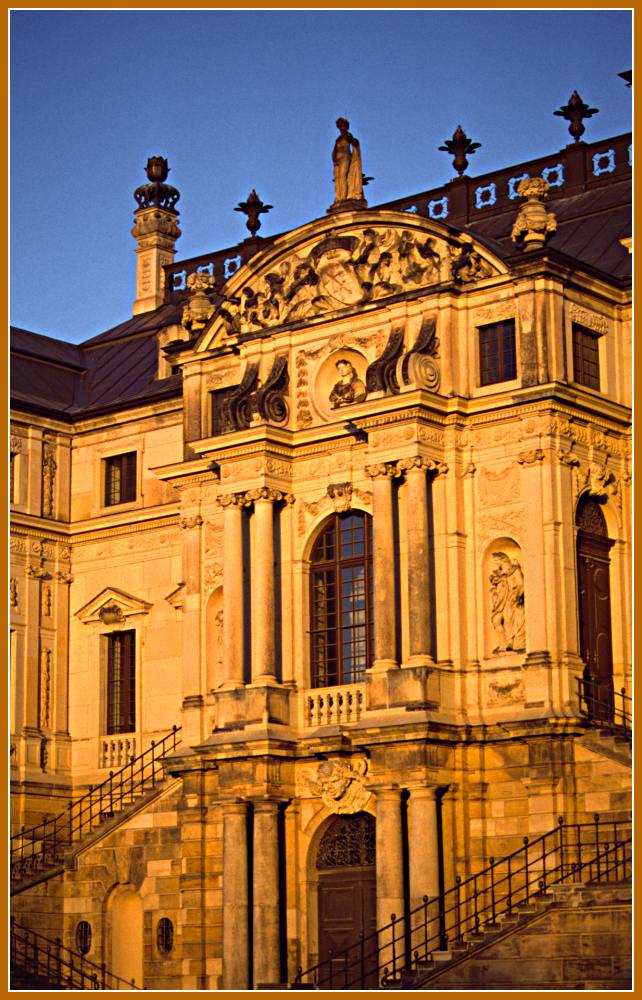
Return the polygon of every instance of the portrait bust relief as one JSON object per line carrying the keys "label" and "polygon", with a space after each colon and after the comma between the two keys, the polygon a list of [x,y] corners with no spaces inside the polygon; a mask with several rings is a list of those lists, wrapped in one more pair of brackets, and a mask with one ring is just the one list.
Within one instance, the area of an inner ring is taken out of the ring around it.
{"label": "portrait bust relief", "polygon": [[366,397],[366,388],[364,382],[360,379],[352,362],[346,358],[340,358],[335,365],[339,376],[338,380],[334,385],[329,395],[329,400],[332,408],[334,409],[354,403],[362,402]]}

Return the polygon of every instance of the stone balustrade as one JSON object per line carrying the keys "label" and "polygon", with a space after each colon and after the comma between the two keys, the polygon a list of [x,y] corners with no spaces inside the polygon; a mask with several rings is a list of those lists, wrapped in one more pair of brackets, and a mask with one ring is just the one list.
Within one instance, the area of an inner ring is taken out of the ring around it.
{"label": "stone balustrade", "polygon": [[136,737],[132,734],[124,736],[113,736],[103,738],[101,742],[100,761],[100,767],[115,771],[130,762],[131,758],[136,756]]}
{"label": "stone balustrade", "polygon": [[365,702],[365,685],[361,684],[348,685],[316,689],[305,694],[304,699],[303,726],[306,728],[327,725],[336,725],[357,722],[360,718]]}

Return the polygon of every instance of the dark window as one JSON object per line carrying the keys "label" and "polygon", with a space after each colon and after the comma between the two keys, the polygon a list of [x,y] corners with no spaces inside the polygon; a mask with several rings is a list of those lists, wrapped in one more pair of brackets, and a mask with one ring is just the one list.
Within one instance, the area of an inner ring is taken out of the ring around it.
{"label": "dark window", "polygon": [[135,731],[135,630],[108,634],[107,721],[107,734],[127,733]]}
{"label": "dark window", "polygon": [[216,390],[211,393],[211,414],[212,436],[223,434],[235,430],[235,426],[231,415],[229,402],[231,395],[235,392],[238,387],[230,387],[220,390]]}
{"label": "dark window", "polygon": [[480,371],[480,386],[516,379],[515,320],[510,320],[500,323],[478,327],[479,341]]}
{"label": "dark window", "polygon": [[357,512],[333,515],[315,543],[311,557],[311,643],[312,687],[323,687],[360,681],[373,660],[372,584],[372,521],[368,515]]}
{"label": "dark window", "polygon": [[598,390],[600,389],[599,366],[599,336],[591,331],[574,324],[572,329],[573,349],[573,361],[574,381],[582,385]]}
{"label": "dark window", "polygon": [[182,374],[182,370],[180,365],[179,364],[175,364],[171,366],[171,375],[173,376]]}
{"label": "dark window", "polygon": [[168,954],[172,951],[173,943],[174,930],[172,921],[168,918],[161,918],[157,925],[157,947],[159,952],[164,955]]}
{"label": "dark window", "polygon": [[92,937],[91,927],[88,921],[82,919],[77,925],[75,934],[77,951],[83,956],[90,952]]}
{"label": "dark window", "polygon": [[105,460],[105,507],[132,501],[136,499],[136,452],[111,457]]}

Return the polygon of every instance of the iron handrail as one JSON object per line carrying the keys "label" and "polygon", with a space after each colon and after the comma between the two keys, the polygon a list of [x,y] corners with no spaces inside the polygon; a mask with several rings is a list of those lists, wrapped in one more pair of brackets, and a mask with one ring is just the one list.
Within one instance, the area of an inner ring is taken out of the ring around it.
{"label": "iron handrail", "polygon": [[39,933],[20,925],[12,917],[10,932],[10,965],[12,973],[19,973],[45,980],[48,986],[55,988],[87,990],[141,990],[135,983],[135,979],[128,981],[107,970],[105,963],[97,964],[89,960],[85,956],[62,945],[60,938],[52,940]]}
{"label": "iron handrail", "polygon": [[132,756],[129,762],[117,772],[110,771],[107,779],[95,786],[90,785],[88,791],[70,804],[63,812],[28,829],[23,828],[11,837],[11,874],[13,878],[20,878],[37,871],[44,871],[62,864],[64,850],[135,800],[142,791],[155,788],[162,775],[164,757],[181,742],[177,735],[181,727],[174,725],[171,732],[157,742],[152,739],[150,747],[137,757]]}
{"label": "iron handrail", "polygon": [[618,732],[630,741],[632,737],[632,697],[627,695],[624,687],[617,693],[611,690],[605,698],[602,687],[595,679],[588,677],[575,677],[578,693],[579,712],[584,717]]}
{"label": "iron handrail", "polygon": [[298,969],[293,987],[308,985],[321,989],[377,988],[388,985],[398,979],[402,971],[410,971],[431,962],[435,952],[444,951],[453,943],[461,943],[542,895],[554,884],[579,881],[598,882],[625,879],[631,875],[631,825],[615,820],[601,821],[596,813],[591,823],[565,825],[561,816],[555,828],[532,841],[524,836],[522,847],[500,859],[491,858],[485,869],[464,879],[457,875],[452,889],[432,899],[427,896],[405,917],[392,914],[389,923],[338,952],[328,951],[328,957],[306,970]]}

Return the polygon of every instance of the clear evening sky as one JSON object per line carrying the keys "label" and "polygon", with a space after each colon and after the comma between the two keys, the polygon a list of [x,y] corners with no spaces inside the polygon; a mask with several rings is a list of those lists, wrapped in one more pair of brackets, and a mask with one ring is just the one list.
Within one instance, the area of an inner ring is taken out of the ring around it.
{"label": "clear evening sky", "polygon": [[232,209],[253,189],[274,209],[262,218],[261,236],[281,232],[322,216],[333,200],[331,154],[337,116],[345,116],[362,146],[364,172],[376,178],[365,191],[371,205],[444,184],[454,176],[450,157],[436,149],[459,125],[482,146],[470,160],[469,175],[478,174],[559,150],[570,141],[566,122],[552,114],[577,89],[585,102],[601,112],[586,122],[588,142],[619,134],[631,128],[631,93],[617,73],[631,69],[631,10],[172,11],[42,10],[11,12],[11,321],[16,325],[77,343],[130,317],[135,291],[135,244],[132,236],[134,188],[146,181],[144,167],[150,154],[167,156],[171,169],[169,181],[181,191],[177,260],[235,244],[246,237],[245,217]]}

